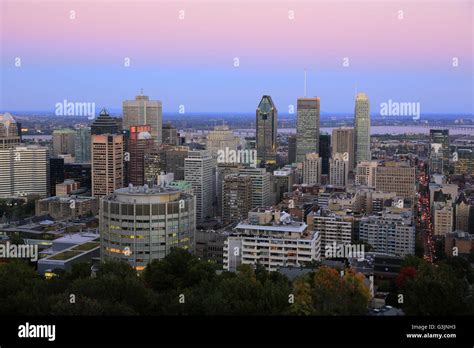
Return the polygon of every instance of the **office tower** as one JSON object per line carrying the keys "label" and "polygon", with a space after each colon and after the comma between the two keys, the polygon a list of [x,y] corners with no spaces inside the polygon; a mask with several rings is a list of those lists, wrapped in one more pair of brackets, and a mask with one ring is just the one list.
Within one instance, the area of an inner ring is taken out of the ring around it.
{"label": "office tower", "polygon": [[329,160],[331,156],[331,146],[330,148],[331,140],[331,136],[327,133],[320,133],[319,140],[319,154],[322,159],[322,175],[328,175],[329,173]]}
{"label": "office tower", "polygon": [[145,184],[145,154],[153,149],[154,143],[150,133],[151,127],[147,125],[140,126],[130,126],[130,134],[128,142],[128,151],[130,156],[128,166],[128,183],[131,183],[136,186],[141,186]]}
{"label": "office tower", "polygon": [[209,152],[207,151],[189,151],[188,156],[185,160],[185,180],[191,182],[196,198],[196,219],[198,222],[202,222],[207,218],[212,217],[213,207],[213,191],[214,179],[213,172],[214,162]]}
{"label": "office tower", "polygon": [[330,245],[334,243],[343,245],[350,244],[353,231],[353,222],[350,217],[337,214],[328,210],[321,209],[317,212],[310,212],[307,217],[309,229],[319,232],[321,240],[320,244],[323,256],[327,245]]}
{"label": "office tower", "polygon": [[234,134],[232,130],[231,131],[227,125],[220,126],[215,126],[214,129],[209,132],[206,138],[206,149],[211,152],[212,157],[217,159],[219,150],[226,151],[226,149],[233,150],[237,150],[240,144],[240,138]]}
{"label": "office tower", "polygon": [[176,128],[171,125],[171,122],[168,122],[168,123],[162,126],[162,139],[163,139],[162,143],[164,144],[177,146],[178,145],[178,133]]}
{"label": "office tower", "polygon": [[436,129],[430,129],[430,174],[437,173],[447,175],[449,172],[449,159],[450,153],[449,148],[450,144],[449,135],[449,129],[444,129],[440,130]]}
{"label": "office tower", "polygon": [[20,133],[21,130],[19,125],[13,116],[9,113],[0,114],[0,149],[4,149],[13,148],[20,145],[21,140]]}
{"label": "office tower", "polygon": [[458,197],[454,204],[455,210],[455,229],[460,231],[469,232],[469,223],[472,207],[466,198],[464,193],[462,191]]}
{"label": "office tower", "polygon": [[396,256],[404,257],[407,255],[414,255],[415,251],[415,226],[413,222],[413,215],[410,209],[386,208],[381,215],[373,215],[361,218],[359,229],[359,238],[369,244],[374,248],[374,252],[383,253]]}
{"label": "office tower", "polygon": [[288,137],[288,163],[291,164],[296,162],[297,143],[297,139],[296,135],[292,135]]}
{"label": "office tower", "polygon": [[370,112],[369,99],[365,93],[358,93],[356,97],[355,109],[354,132],[354,141],[355,159],[356,163],[363,161],[371,161],[370,136]]}
{"label": "office tower", "polygon": [[256,139],[257,159],[262,164],[270,164],[276,162],[277,136],[277,110],[270,96],[264,95],[261,100],[256,111]]}
{"label": "office tower", "polygon": [[189,149],[187,146],[171,146],[164,148],[164,155],[163,159],[164,163],[164,169],[166,173],[174,173],[175,180],[185,180],[185,159],[188,157]]}
{"label": "office tower", "polygon": [[162,259],[175,247],[192,250],[194,242],[195,224],[195,197],[168,187],[135,187],[131,185],[127,188],[122,188],[117,190],[112,194],[105,197],[100,201],[100,229],[101,256],[102,260],[115,260],[127,262],[138,271],[142,271],[148,263],[156,259]]}
{"label": "office tower", "polygon": [[120,133],[122,129],[121,124],[119,119],[111,117],[108,112],[104,107],[98,116],[94,121],[91,126],[91,135],[114,134]]}
{"label": "office tower", "polygon": [[[320,241],[320,233],[309,228],[305,222],[293,221],[289,214],[274,209],[262,208],[257,208],[248,213],[248,218],[237,225],[224,243],[224,252],[223,256],[224,270],[235,271],[240,264],[262,265],[269,271],[275,271],[280,267],[292,266],[296,268],[312,261],[319,261],[321,256]],[[239,250],[238,255],[234,250]]]}
{"label": "office tower", "polygon": [[56,185],[65,181],[65,166],[64,159],[62,158],[50,158],[49,162],[50,184],[50,195],[55,197],[56,193]]}
{"label": "office tower", "polygon": [[252,208],[263,207],[267,207],[272,205],[275,203],[272,199],[271,174],[263,168],[251,168],[247,167],[239,169],[239,174],[250,176],[252,180]]}
{"label": "office tower", "polygon": [[49,163],[50,157],[48,148],[34,145],[30,146],[18,146],[14,148],[8,148],[0,149],[0,198],[17,197],[25,196],[31,194],[36,194],[42,197],[47,197],[50,192],[50,184]]}
{"label": "office tower", "polygon": [[76,129],[75,138],[75,163],[89,163],[91,159],[91,129],[88,127],[81,127]]}
{"label": "office tower", "polygon": [[252,179],[248,176],[240,174],[229,174],[224,179],[222,193],[222,218],[224,223],[228,223],[242,220],[247,218],[248,213],[252,208]]}
{"label": "office tower", "polygon": [[316,153],[308,153],[303,163],[302,174],[302,178],[303,184],[313,185],[314,184],[321,184],[322,166],[322,158]]}
{"label": "office tower", "polygon": [[156,144],[162,144],[162,105],[161,101],[155,100],[149,100],[149,97],[142,94],[135,97],[135,100],[127,100],[123,102],[123,129],[130,129],[131,126],[142,125],[151,125],[151,135]]}
{"label": "office tower", "polygon": [[347,157],[342,153],[335,153],[331,159],[329,165],[330,169],[330,173],[329,178],[330,185],[344,187],[347,185],[348,180],[349,166],[349,162]]}
{"label": "office tower", "polygon": [[375,189],[376,183],[376,173],[378,165],[378,161],[362,161],[357,164],[355,174],[355,184],[363,186],[374,187]]}
{"label": "office tower", "polygon": [[350,171],[354,170],[355,166],[354,159],[355,155],[354,150],[354,128],[343,127],[333,129],[332,134],[331,143],[332,151],[332,155],[339,153],[348,153],[349,169]]}
{"label": "office tower", "polygon": [[384,192],[396,192],[397,195],[406,198],[413,198],[416,192],[416,178],[415,167],[410,166],[409,162],[385,162],[377,167],[376,173],[375,184],[376,190]]}
{"label": "office tower", "polygon": [[223,185],[224,179],[227,175],[232,174],[237,174],[240,169],[244,168],[244,166],[236,163],[217,163],[216,174],[216,185],[217,205],[218,209],[217,214],[218,216],[222,216],[223,196]]}
{"label": "office tower", "polygon": [[116,190],[123,187],[124,165],[124,153],[123,134],[102,134],[100,135],[92,135],[92,156],[91,160],[92,164],[92,195],[96,197],[105,196],[111,194]]}
{"label": "office tower", "polygon": [[276,203],[280,203],[283,198],[285,193],[291,192],[296,179],[296,175],[295,170],[290,167],[284,167],[284,168],[277,170],[273,172],[273,184],[274,188],[273,191],[275,194],[276,199],[275,200]]}
{"label": "office tower", "polygon": [[457,155],[457,160],[454,161],[454,175],[465,175],[474,176],[474,147],[466,147],[456,146],[455,151]]}
{"label": "office tower", "polygon": [[296,135],[297,147],[296,162],[304,162],[307,153],[320,153],[319,149],[320,129],[320,98],[314,97],[316,98],[298,98],[297,103],[297,121],[296,119],[297,126]]}
{"label": "office tower", "polygon": [[69,154],[73,157],[75,157],[75,142],[76,132],[71,129],[62,129],[58,130],[53,130],[53,156],[57,156],[63,154]]}

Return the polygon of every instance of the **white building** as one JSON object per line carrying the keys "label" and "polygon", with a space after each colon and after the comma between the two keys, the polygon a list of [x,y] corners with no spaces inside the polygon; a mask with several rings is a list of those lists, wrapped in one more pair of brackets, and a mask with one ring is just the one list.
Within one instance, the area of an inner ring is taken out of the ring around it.
{"label": "white building", "polygon": [[344,187],[348,184],[349,162],[349,156],[342,153],[335,153],[331,159],[330,157],[329,164],[329,177],[330,185]]}
{"label": "white building", "polygon": [[375,252],[386,253],[391,255],[403,257],[407,255],[413,255],[415,252],[415,226],[413,222],[413,215],[410,209],[388,208],[381,214],[364,217],[360,220],[359,234],[359,238],[367,242],[373,247]]}
{"label": "white building", "polygon": [[188,156],[185,160],[185,180],[191,183],[196,199],[196,215],[197,221],[201,222],[213,215],[213,197],[214,174],[213,175],[214,162],[211,155],[208,151],[189,151]]}
{"label": "white building", "polygon": [[322,166],[322,159],[318,153],[308,153],[303,163],[302,174],[302,183],[311,185],[316,184],[321,184]]}
{"label": "white building", "polygon": [[376,187],[376,174],[378,165],[378,161],[363,161],[358,163],[356,167],[355,184],[370,187]]}
{"label": "white building", "polygon": [[49,186],[50,182],[49,175],[49,159],[50,157],[48,148],[34,145],[32,146],[20,146],[13,148],[0,149],[0,198],[24,196],[31,194],[37,194],[42,197],[47,197],[49,194]]}
{"label": "white building", "polygon": [[326,246],[334,243],[341,245],[350,244],[351,242],[353,227],[352,217],[346,216],[342,216],[334,212],[327,210],[320,210],[317,212],[311,212],[307,218],[308,224],[310,228],[319,233],[321,237],[321,250],[325,250]]}
{"label": "white building", "polygon": [[274,271],[283,266],[293,266],[297,267],[307,262],[320,259],[321,250],[319,233],[307,230],[307,223],[292,221],[288,213],[262,208],[249,212],[249,219],[237,225],[232,234],[224,243],[224,269],[234,271],[240,264],[248,264],[255,265],[260,262],[268,271]]}

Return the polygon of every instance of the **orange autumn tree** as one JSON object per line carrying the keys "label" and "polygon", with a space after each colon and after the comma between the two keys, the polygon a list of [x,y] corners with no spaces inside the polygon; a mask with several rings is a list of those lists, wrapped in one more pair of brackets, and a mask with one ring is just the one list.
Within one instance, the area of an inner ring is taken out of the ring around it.
{"label": "orange autumn tree", "polygon": [[319,315],[356,315],[365,314],[367,310],[367,306],[370,299],[370,295],[368,287],[364,283],[364,277],[362,274],[349,271],[345,272],[344,276],[341,276],[336,269],[322,266],[318,269],[314,276],[312,287],[312,295],[314,314]]}

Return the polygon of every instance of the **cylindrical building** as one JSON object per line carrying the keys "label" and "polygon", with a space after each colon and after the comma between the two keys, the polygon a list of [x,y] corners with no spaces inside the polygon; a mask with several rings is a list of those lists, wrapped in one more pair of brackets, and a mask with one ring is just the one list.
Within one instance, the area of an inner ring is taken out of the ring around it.
{"label": "cylindrical building", "polygon": [[145,186],[135,187],[131,186],[116,190],[114,194],[105,197],[101,200],[100,219],[101,253],[102,260],[112,259],[126,261],[138,271],[143,270],[148,263],[155,259],[162,259],[169,253],[171,248],[176,247],[187,249],[193,249],[195,228],[195,197],[172,188],[166,187],[150,187]]}

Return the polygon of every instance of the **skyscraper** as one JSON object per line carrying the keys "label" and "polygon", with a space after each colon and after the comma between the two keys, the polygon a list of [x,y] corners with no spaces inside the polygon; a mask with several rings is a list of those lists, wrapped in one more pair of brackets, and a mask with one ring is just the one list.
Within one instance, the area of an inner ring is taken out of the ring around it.
{"label": "skyscraper", "polygon": [[314,98],[298,98],[297,103],[297,149],[296,162],[303,162],[307,153],[319,153],[320,111],[320,98],[316,97]]}
{"label": "skyscraper", "polygon": [[328,175],[329,173],[329,160],[331,156],[331,137],[332,136],[327,133],[324,132],[319,134],[319,154],[322,159],[322,175]]}
{"label": "skyscraper", "polygon": [[185,180],[191,183],[196,199],[196,219],[198,222],[202,222],[207,218],[212,216],[213,208],[213,189],[214,181],[213,170],[214,162],[211,155],[208,151],[189,151],[188,156],[185,160]]}
{"label": "skyscraper", "polygon": [[263,207],[267,207],[272,205],[276,202],[273,201],[271,179],[271,173],[267,172],[264,168],[253,168],[247,167],[245,168],[240,168],[239,171],[240,174],[250,176],[252,180],[252,208]]}
{"label": "skyscraper", "polygon": [[332,134],[331,144],[332,150],[332,155],[339,153],[348,153],[349,170],[351,171],[355,168],[354,157],[355,157],[354,150],[354,128],[343,127],[333,129]]}
{"label": "skyscraper", "polygon": [[0,149],[13,148],[20,145],[20,132],[18,124],[14,118],[10,113],[0,114]]}
{"label": "skyscraper", "polygon": [[322,167],[322,158],[316,153],[308,153],[303,163],[303,175],[302,173],[303,180],[303,184],[313,185],[321,183]]}
{"label": "skyscraper", "polygon": [[438,173],[447,175],[449,172],[449,156],[450,152],[449,149],[450,145],[449,134],[449,129],[430,129],[430,166],[429,164],[430,174]]}
{"label": "skyscraper", "polygon": [[101,135],[92,135],[92,195],[96,197],[99,196],[103,196],[111,194],[116,190],[123,187],[123,180],[124,172],[123,168],[124,160],[124,155],[123,134],[101,134]]}
{"label": "skyscraper", "polygon": [[355,159],[356,163],[363,161],[371,161],[370,136],[370,110],[369,99],[365,93],[358,93],[356,98],[355,109],[354,131],[355,135],[354,139],[355,143],[354,147],[355,149]]}
{"label": "skyscraper", "polygon": [[297,152],[296,145],[297,139],[296,135],[292,135],[288,137],[288,163],[291,164],[296,162],[296,150]]}
{"label": "skyscraper", "polygon": [[61,129],[53,131],[53,156],[57,156],[63,154],[69,154],[73,157],[75,157],[75,142],[76,132],[71,129]]}
{"label": "skyscraper", "polygon": [[257,159],[261,164],[276,163],[276,150],[277,146],[276,142],[277,136],[277,110],[270,96],[264,94],[256,110],[256,137]]}
{"label": "skyscraper", "polygon": [[111,117],[108,112],[104,107],[100,113],[98,118],[95,119],[91,126],[91,135],[110,134],[116,134],[120,133],[121,129],[121,123],[119,119]]}
{"label": "skyscraper", "polygon": [[222,202],[223,222],[232,222],[242,220],[247,218],[249,212],[252,208],[252,181],[251,177],[241,174],[230,174],[225,177],[223,183]]}
{"label": "skyscraper", "polygon": [[151,127],[147,125],[140,126],[130,126],[130,135],[128,141],[128,151],[130,156],[128,168],[128,181],[136,186],[141,186],[145,184],[145,154],[149,152],[154,146],[154,142],[150,133]]}
{"label": "skyscraper", "polygon": [[10,148],[0,149],[0,197],[4,198],[11,197],[25,196],[29,194],[36,194],[46,198],[49,194],[50,179],[49,174],[49,152],[48,148],[34,145],[30,146],[18,146],[14,148]]}
{"label": "skyscraper", "polygon": [[347,185],[349,169],[349,162],[347,157],[342,153],[335,153],[330,160],[330,164],[329,165],[330,169],[330,173],[329,178],[330,185],[344,187]]}
{"label": "skyscraper", "polygon": [[81,127],[76,129],[75,136],[75,163],[89,163],[91,159],[91,129],[88,127]]}
{"label": "skyscraper", "polygon": [[149,96],[142,95],[136,96],[135,100],[127,100],[123,102],[123,128],[129,130],[131,126],[142,125],[151,125],[151,135],[156,144],[162,144],[162,105],[161,101],[155,100],[149,100]]}

